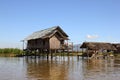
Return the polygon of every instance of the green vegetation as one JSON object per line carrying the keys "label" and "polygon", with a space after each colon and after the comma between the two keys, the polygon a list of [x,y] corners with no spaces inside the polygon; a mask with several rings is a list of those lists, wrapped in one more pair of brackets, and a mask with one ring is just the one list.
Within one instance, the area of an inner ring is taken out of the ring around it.
{"label": "green vegetation", "polygon": [[115,55],[114,53],[115,57],[119,57],[120,59],[120,53],[116,53]]}
{"label": "green vegetation", "polygon": [[0,49],[0,56],[13,56],[11,57],[16,56],[22,56],[23,52],[23,51],[17,48],[2,48],[4,49]]}
{"label": "green vegetation", "polygon": [[[82,53],[80,51],[79,53],[75,52],[68,52],[70,53],[64,52],[66,53],[53,53],[53,56],[73,56],[82,55]],[[49,55],[50,55],[50,54],[49,53]]]}

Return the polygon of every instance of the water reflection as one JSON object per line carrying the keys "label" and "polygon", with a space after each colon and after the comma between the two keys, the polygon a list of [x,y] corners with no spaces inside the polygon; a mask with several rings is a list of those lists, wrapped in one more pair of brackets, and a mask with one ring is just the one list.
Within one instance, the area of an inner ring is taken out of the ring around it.
{"label": "water reflection", "polygon": [[120,61],[119,59],[101,60],[88,60],[86,59],[82,60],[82,58],[78,59],[76,58],[78,57],[54,57],[53,60],[48,60],[45,58],[29,58],[23,57],[25,58],[0,58],[0,80],[119,80],[120,78]]}
{"label": "water reflection", "polygon": [[26,74],[26,65],[23,64],[23,58],[19,58],[7,57],[0,57],[0,80],[28,80],[25,74]]}
{"label": "water reflection", "polygon": [[[78,61],[73,61],[76,59],[72,57],[65,57],[61,58],[56,60],[56,59],[51,60],[47,60],[33,59],[26,58],[27,68],[27,73],[30,78],[44,80],[74,80],[72,79],[78,80],[76,79],[78,75],[79,76],[79,80],[81,78],[82,80],[82,78],[81,74],[79,74],[80,73],[83,73],[81,72],[82,70],[81,63],[76,62]],[[77,73],[78,70],[80,72],[77,74]]]}
{"label": "water reflection", "polygon": [[[100,79],[105,80],[119,80],[120,78],[120,66],[116,68],[115,69],[115,65],[120,65],[120,62],[116,64],[116,60],[112,59],[108,60],[93,60],[85,61],[84,64],[84,69],[83,67],[84,71],[84,80],[102,80]],[[118,69],[119,67],[119,71]]]}
{"label": "water reflection", "polygon": [[44,80],[102,80],[100,79],[109,80],[114,80],[114,79],[118,80],[120,77],[120,75],[117,74],[120,74],[120,65],[119,67],[120,62],[113,59],[107,60],[81,60],[83,59],[77,60],[77,58],[75,57],[65,57],[61,59],[46,60],[32,59],[26,59],[27,67],[27,73],[30,78]]}

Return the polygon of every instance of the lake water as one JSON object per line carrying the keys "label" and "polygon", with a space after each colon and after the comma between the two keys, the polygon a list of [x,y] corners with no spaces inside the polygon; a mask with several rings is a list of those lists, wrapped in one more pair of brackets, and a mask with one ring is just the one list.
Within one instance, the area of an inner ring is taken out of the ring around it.
{"label": "lake water", "polygon": [[88,60],[86,59],[82,60],[81,58],[77,59],[77,57],[54,57],[53,60],[48,60],[45,58],[26,58],[24,57],[20,58],[10,57],[12,58],[4,57],[0,57],[0,80],[120,80],[120,57],[119,59],[103,60]]}

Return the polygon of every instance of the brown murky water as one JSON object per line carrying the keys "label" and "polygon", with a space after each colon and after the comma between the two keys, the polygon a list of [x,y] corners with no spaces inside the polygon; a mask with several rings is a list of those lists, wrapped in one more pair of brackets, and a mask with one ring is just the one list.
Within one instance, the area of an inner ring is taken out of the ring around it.
{"label": "brown murky water", "polygon": [[38,57],[37,59],[31,58],[12,58],[0,57],[0,80],[120,80],[120,58],[116,60],[117,59],[105,60],[93,60],[89,61],[86,59],[82,60],[81,57],[78,61],[77,57],[54,57],[53,60],[39,59]]}

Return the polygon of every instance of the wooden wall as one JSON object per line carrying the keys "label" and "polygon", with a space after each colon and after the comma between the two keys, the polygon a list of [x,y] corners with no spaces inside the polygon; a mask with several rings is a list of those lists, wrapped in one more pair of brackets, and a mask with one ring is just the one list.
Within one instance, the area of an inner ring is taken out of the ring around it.
{"label": "wooden wall", "polygon": [[50,49],[60,49],[60,41],[56,36],[52,36],[54,37],[51,37],[49,41],[50,45]]}
{"label": "wooden wall", "polygon": [[27,44],[27,49],[60,49],[63,44],[64,46],[64,40],[59,40],[59,36],[56,35],[52,36],[49,40],[48,38],[46,39],[41,39],[29,40]]}
{"label": "wooden wall", "polygon": [[27,46],[28,49],[49,49],[49,39],[35,39],[37,40],[32,40],[28,41]]}

